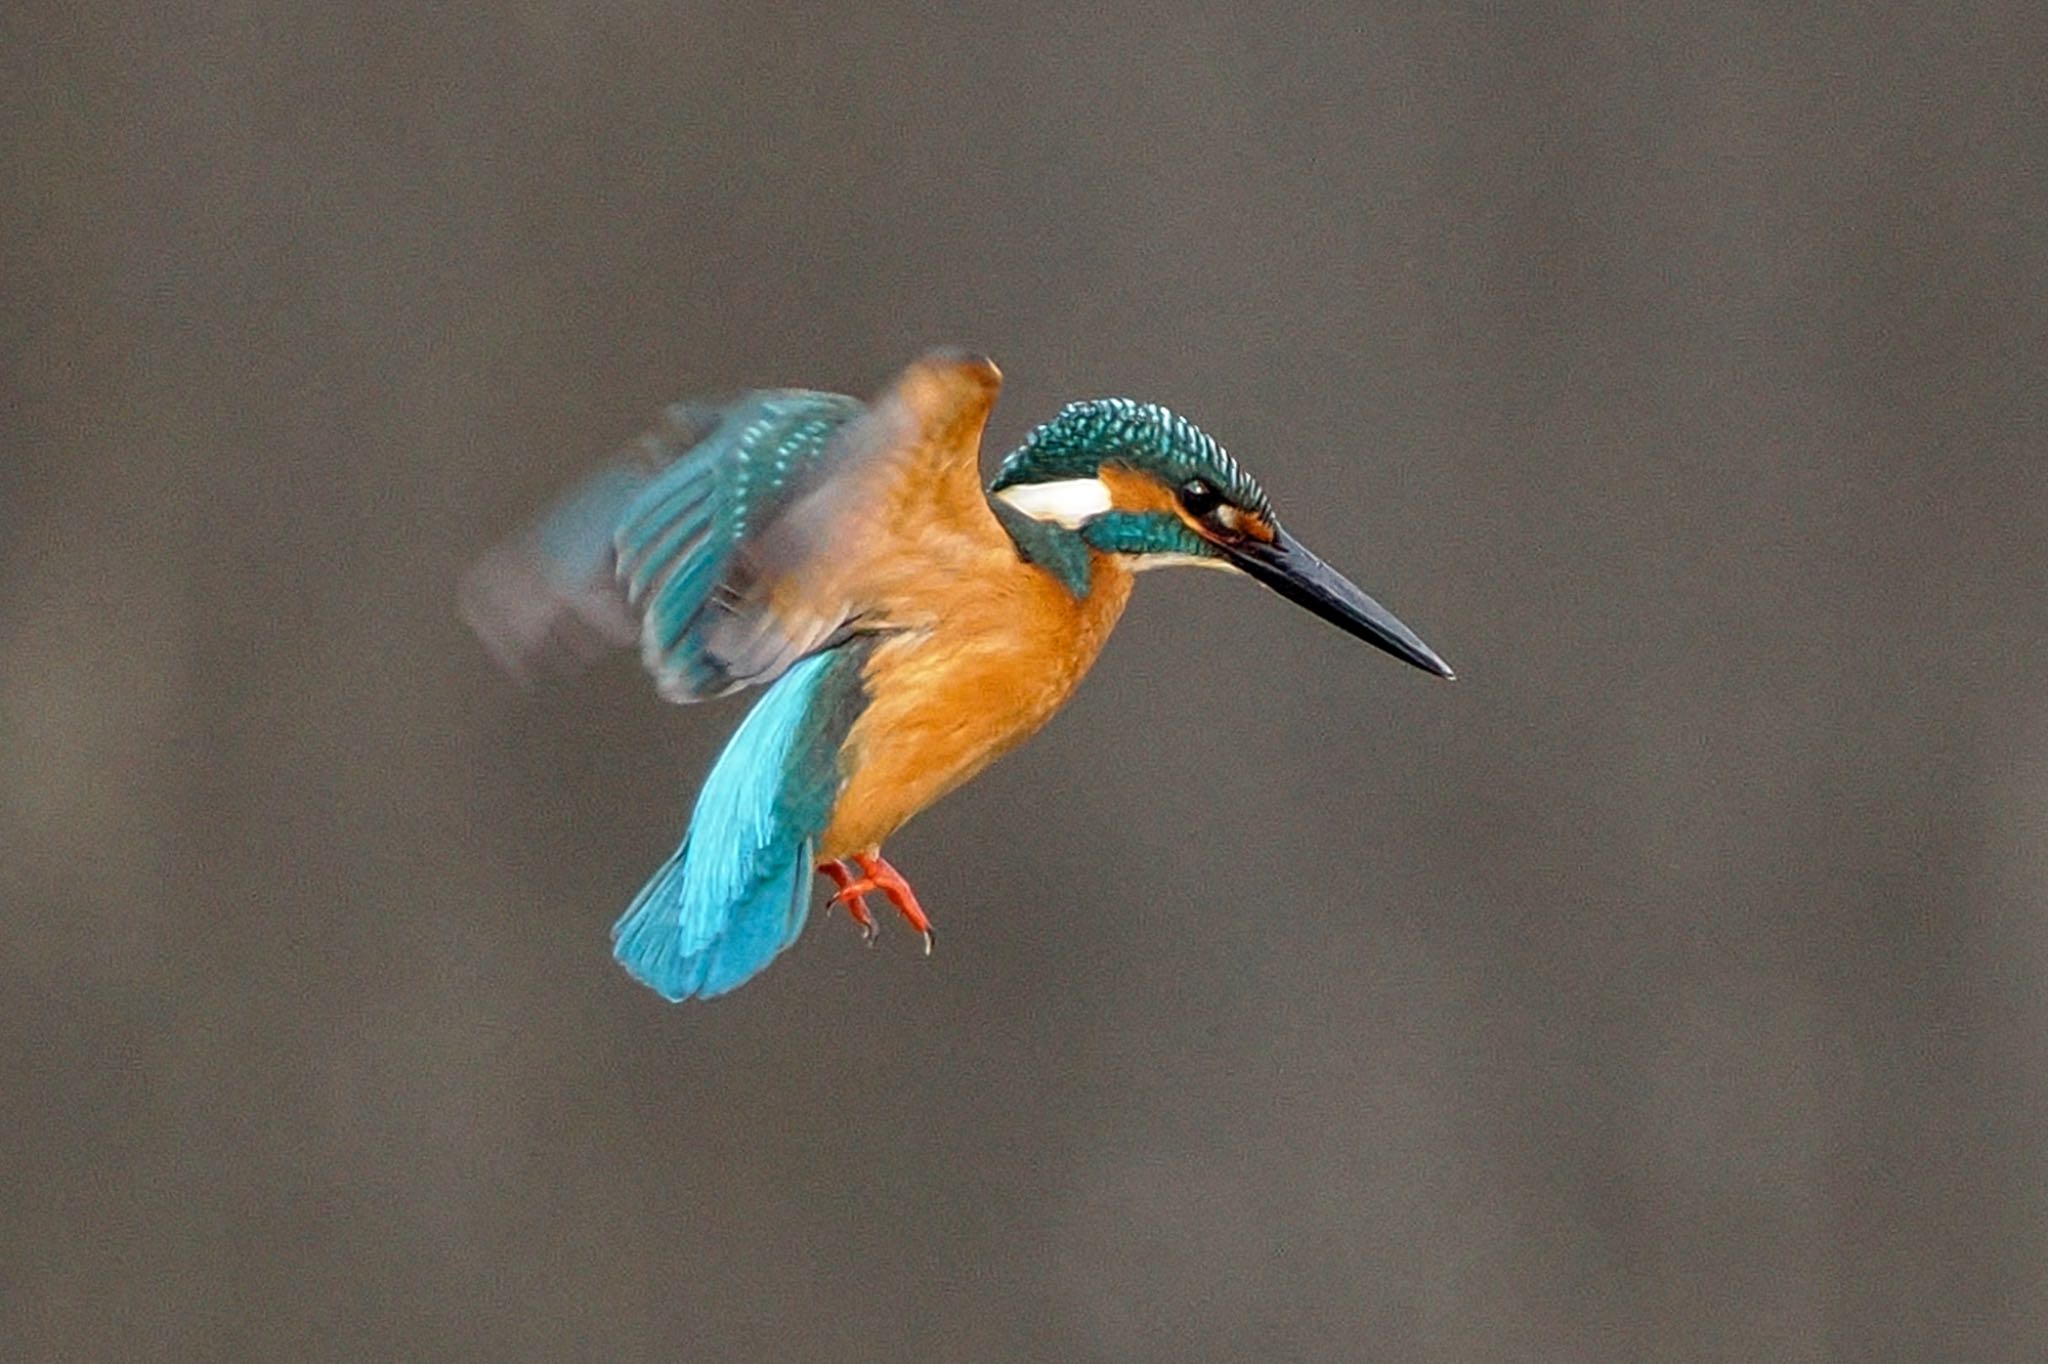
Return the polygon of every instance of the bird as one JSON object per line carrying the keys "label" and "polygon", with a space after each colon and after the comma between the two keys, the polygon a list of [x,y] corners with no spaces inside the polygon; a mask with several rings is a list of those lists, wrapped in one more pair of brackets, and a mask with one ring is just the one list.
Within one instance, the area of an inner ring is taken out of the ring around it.
{"label": "bird", "polygon": [[629,974],[670,1002],[723,996],[758,975],[801,934],[819,873],[869,943],[879,930],[869,898],[878,896],[932,947],[932,920],[881,847],[902,825],[1033,734],[1068,700],[1125,609],[1137,573],[1173,565],[1238,572],[1394,657],[1446,680],[1453,670],[1405,624],[1283,529],[1263,489],[1210,434],[1163,406],[1117,397],[1071,402],[1030,433],[984,482],[979,448],[1002,378],[987,356],[945,347],[920,355],[871,401],[806,389],[765,389],[669,407],[654,431],[571,489],[529,527],[481,558],[461,585],[462,612],[496,661],[519,677],[634,643],[662,698],[684,704],[765,687],[703,779],[682,842],[612,927],[613,955]]}

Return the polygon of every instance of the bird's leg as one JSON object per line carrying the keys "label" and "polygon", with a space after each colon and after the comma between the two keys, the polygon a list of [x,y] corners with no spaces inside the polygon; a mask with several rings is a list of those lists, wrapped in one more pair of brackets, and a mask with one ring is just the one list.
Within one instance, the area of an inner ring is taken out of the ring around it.
{"label": "bird's leg", "polygon": [[817,863],[817,870],[827,876],[838,887],[826,906],[843,905],[860,930],[863,942],[871,946],[877,937],[878,927],[863,898],[865,892],[877,888],[873,883],[859,883],[844,861],[826,860]]}
{"label": "bird's leg", "polygon": [[906,920],[923,937],[925,954],[930,955],[934,939],[931,923],[919,904],[907,880],[878,853],[859,853],[853,859],[864,878],[855,884],[862,890],[879,890]]}
{"label": "bird's leg", "polygon": [[[872,943],[879,930],[864,900],[866,893],[880,892],[923,939],[926,956],[931,953],[934,937],[932,926],[906,879],[877,853],[861,853],[848,860],[819,862],[816,868],[833,881],[838,888],[827,905],[843,905],[861,928],[864,942]],[[849,860],[860,872],[858,879],[848,869]]]}

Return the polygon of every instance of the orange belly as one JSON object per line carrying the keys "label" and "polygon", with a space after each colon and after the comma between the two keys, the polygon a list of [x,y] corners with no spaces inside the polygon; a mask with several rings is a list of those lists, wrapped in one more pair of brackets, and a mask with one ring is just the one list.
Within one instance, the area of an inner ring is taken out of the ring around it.
{"label": "orange belly", "polygon": [[1078,601],[1046,573],[1023,564],[1008,550],[969,577],[928,585],[934,600],[923,603],[930,626],[894,635],[877,646],[864,671],[870,702],[851,729],[844,752],[847,781],[816,850],[822,860],[875,849],[904,822],[970,778],[1040,728],[1067,699],[1097,655],[1128,600],[1132,576],[1120,562],[1097,555],[1090,596]]}

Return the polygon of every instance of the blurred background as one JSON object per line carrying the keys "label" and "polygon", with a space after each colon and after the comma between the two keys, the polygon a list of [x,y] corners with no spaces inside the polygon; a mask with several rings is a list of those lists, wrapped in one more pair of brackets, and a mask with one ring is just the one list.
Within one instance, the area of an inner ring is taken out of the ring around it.
{"label": "blurred background", "polygon": [[[2034,1360],[2048,1347],[2048,124],[2048,12],[2040,4],[983,8],[202,3],[76,5],[16,0],[0,30],[0,1355],[22,1359]],[[870,393],[919,347],[948,340],[988,350],[1008,372],[988,460],[1068,398],[1127,393],[1185,411],[1247,461],[1303,538],[1390,603],[1461,671],[1436,685],[1246,584],[1197,574],[1150,577],[1094,676],[1049,731],[891,842],[940,925],[930,962],[893,923],[874,953],[835,915],[747,990],[708,1006],[666,1007],[612,965],[607,926],[680,835],[694,789],[741,707],[665,708],[623,655],[576,682],[522,694],[494,671],[453,608],[463,566],[683,393],[784,382]]]}

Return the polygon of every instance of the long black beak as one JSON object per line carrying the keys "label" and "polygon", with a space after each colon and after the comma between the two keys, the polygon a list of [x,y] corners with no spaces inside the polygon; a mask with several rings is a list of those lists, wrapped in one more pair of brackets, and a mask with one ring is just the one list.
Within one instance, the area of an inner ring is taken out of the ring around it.
{"label": "long black beak", "polygon": [[1330,568],[1284,530],[1278,530],[1272,543],[1250,540],[1224,547],[1226,555],[1245,573],[1327,621],[1406,662],[1445,679],[1454,678],[1453,670],[1400,620],[1334,569]]}

